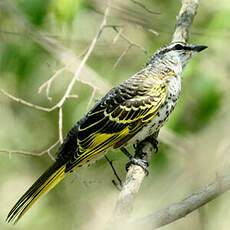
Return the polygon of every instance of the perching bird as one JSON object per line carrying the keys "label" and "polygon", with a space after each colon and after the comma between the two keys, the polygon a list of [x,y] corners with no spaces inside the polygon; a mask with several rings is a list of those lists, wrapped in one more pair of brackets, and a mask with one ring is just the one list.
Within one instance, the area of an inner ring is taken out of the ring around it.
{"label": "perching bird", "polygon": [[112,89],[98,102],[94,106],[85,116],[74,125],[67,135],[63,143],[58,150],[56,161],[29,189],[19,200],[8,214],[7,221],[16,223],[28,210],[41,195],[50,190],[72,171],[85,164],[104,155],[109,148],[119,149],[129,157],[132,163],[137,164],[145,168],[145,162],[134,158],[124,147],[131,144],[136,145],[144,140],[148,137],[158,132],[162,126],[167,120],[176,105],[181,89],[181,75],[183,70],[191,57],[195,54],[207,48],[206,46],[197,46],[180,42],[174,42],[157,50],[148,63],[146,67],[122,83]]}

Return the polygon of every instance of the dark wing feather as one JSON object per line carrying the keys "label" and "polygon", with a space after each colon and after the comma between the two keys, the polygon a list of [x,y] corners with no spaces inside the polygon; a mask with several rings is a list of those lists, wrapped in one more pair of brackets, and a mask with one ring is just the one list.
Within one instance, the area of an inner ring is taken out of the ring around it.
{"label": "dark wing feather", "polygon": [[78,149],[67,166],[67,169],[70,170],[77,166],[82,165],[110,147],[119,148],[129,140],[145,125],[154,117],[165,100],[166,96],[166,89],[164,84],[157,78],[151,76],[140,83],[140,79],[133,81],[128,80],[117,87],[112,89],[103,99],[92,108],[78,127],[77,141]]}

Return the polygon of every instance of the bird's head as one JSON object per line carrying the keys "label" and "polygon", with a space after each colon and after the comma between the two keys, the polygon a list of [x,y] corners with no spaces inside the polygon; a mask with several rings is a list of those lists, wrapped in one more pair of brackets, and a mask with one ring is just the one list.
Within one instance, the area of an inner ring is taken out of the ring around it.
{"label": "bird's head", "polygon": [[163,62],[167,64],[174,65],[180,65],[182,68],[183,69],[186,65],[191,57],[195,54],[207,48],[207,46],[201,46],[189,44],[181,42],[173,42],[157,50],[153,56],[152,57],[149,63],[160,62],[158,61]]}

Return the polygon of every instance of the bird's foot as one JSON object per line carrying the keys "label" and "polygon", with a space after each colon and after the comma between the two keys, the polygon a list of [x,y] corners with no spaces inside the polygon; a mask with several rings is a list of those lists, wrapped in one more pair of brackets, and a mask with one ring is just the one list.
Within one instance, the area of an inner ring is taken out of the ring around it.
{"label": "bird's foot", "polygon": [[152,144],[155,151],[156,154],[158,151],[158,143],[159,143],[156,138],[152,137],[154,136],[150,136],[145,139],[145,140]]}
{"label": "bird's foot", "polygon": [[128,172],[128,168],[132,165],[131,164],[140,166],[141,167],[142,167],[146,174],[147,176],[149,173],[147,169],[148,165],[148,162],[146,160],[138,158],[133,157],[123,146],[121,149],[121,150],[130,160],[131,161],[126,164],[126,169]]}
{"label": "bird's foot", "polygon": [[158,151],[158,141],[152,136],[150,136],[148,137],[139,143],[135,146],[136,152],[137,154],[141,152],[144,146],[144,143],[147,142],[151,143],[153,146],[155,153],[159,152]]}
{"label": "bird's foot", "polygon": [[145,172],[147,176],[149,173],[148,169],[147,169],[149,165],[147,161],[142,159],[132,157],[130,160],[132,160],[126,164],[126,168],[127,172],[129,168],[133,163],[133,165],[137,165],[140,166]]}

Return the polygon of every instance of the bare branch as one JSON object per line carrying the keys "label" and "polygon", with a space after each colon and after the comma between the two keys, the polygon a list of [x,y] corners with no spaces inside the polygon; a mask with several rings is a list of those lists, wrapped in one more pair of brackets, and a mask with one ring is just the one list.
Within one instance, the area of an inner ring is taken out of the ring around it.
{"label": "bare branch", "polygon": [[49,80],[44,83],[39,87],[38,92],[40,94],[42,90],[46,87],[46,95],[49,101],[53,100],[52,99],[49,95],[50,91],[50,88],[53,81],[63,72],[69,67],[67,66],[66,66],[62,68],[55,72],[55,73]]}
{"label": "bare branch", "polygon": [[154,35],[159,36],[159,33],[157,31],[150,28],[146,27],[142,25],[134,25],[137,29],[141,29],[149,32],[153,34]]}
{"label": "bare branch", "polygon": [[[80,66],[82,62],[79,59],[72,51],[64,47],[60,44],[55,39],[50,37],[39,31],[32,25],[28,19],[16,6],[11,0],[2,0],[3,6],[10,13],[12,17],[16,18],[17,22],[20,23],[25,32],[31,39],[37,43],[51,54],[62,63],[66,66],[68,66],[68,70],[73,73],[76,74],[77,67],[81,67],[79,68],[82,69],[82,75],[78,77],[79,81],[92,87],[96,86],[99,90],[98,92],[102,94],[106,93],[110,89],[110,84],[106,80],[101,78],[96,72],[87,66]],[[101,30],[99,34],[100,36]]]}
{"label": "bare branch", "polygon": [[112,26],[112,27],[118,34],[119,33],[120,36],[121,37],[128,42],[128,43],[131,47],[134,46],[140,49],[146,54],[148,54],[148,52],[145,48],[138,44],[132,41],[125,35],[121,32],[120,33],[119,32],[119,31],[116,26]]}
{"label": "bare branch", "polygon": [[[133,206],[135,198],[139,191],[141,185],[146,175],[145,171],[139,166],[135,165],[131,165],[127,173],[126,178],[121,191],[118,198],[113,215],[109,220],[106,225],[105,230],[118,229],[123,229],[125,224],[127,221],[133,210]],[[146,142],[142,150],[141,156],[144,152],[145,153],[143,158],[141,157],[143,159],[147,160],[148,162],[150,161],[153,150],[153,145],[148,142]],[[135,155],[135,158],[140,158],[140,156]]]}
{"label": "bare branch", "polygon": [[35,156],[41,156],[47,153],[51,159],[55,161],[55,158],[52,156],[51,151],[53,149],[60,143],[60,140],[57,140],[56,142],[47,149],[46,149],[39,153],[26,151],[18,150],[12,150],[0,149],[0,152],[4,152],[10,154],[8,155],[15,154],[21,154]]}
{"label": "bare branch", "polygon": [[123,29],[129,25],[114,25],[108,24],[103,27],[105,28],[111,28],[117,33],[117,37],[116,35],[113,41],[113,43],[115,43],[119,37],[120,37],[126,41],[132,48],[133,46],[138,48],[144,52],[146,54],[148,54],[148,51],[143,47],[135,42],[134,42],[127,37],[127,36],[123,34]]}
{"label": "bare branch", "polygon": [[107,25],[107,27],[115,27],[120,28],[120,30],[125,28],[132,27],[139,29],[141,29],[149,32],[157,36],[160,34],[157,32],[157,31],[142,25],[136,24],[117,24],[115,25]]}
{"label": "bare branch", "polygon": [[26,101],[22,99],[16,97],[10,94],[3,89],[1,89],[1,91],[4,95],[17,102],[25,105],[32,108],[43,111],[48,112],[49,112],[55,109],[56,108],[51,107],[53,108],[48,108],[36,105]]}
{"label": "bare branch", "polygon": [[69,99],[73,98],[71,99],[77,99],[78,97],[78,95],[74,94],[70,94],[70,96],[69,94],[67,98],[71,98]]}
{"label": "bare branch", "polygon": [[[17,102],[25,105],[32,108],[43,111],[48,112],[58,109],[59,111],[59,120],[58,124],[59,134],[59,139],[57,143],[63,143],[63,135],[62,131],[63,121],[63,109],[62,107],[65,102],[67,98],[75,98],[78,96],[70,94],[73,86],[78,78],[81,71],[87,60],[91,54],[107,22],[107,17],[110,11],[110,7],[107,7],[103,18],[102,22],[98,31],[82,60],[75,73],[73,78],[69,84],[63,96],[57,104],[50,108],[48,108],[36,105],[14,96],[5,91],[6,90],[1,89],[1,91],[4,95]],[[33,27],[24,17],[24,15],[20,15],[23,19],[29,26],[34,39],[38,39],[44,47],[48,46],[49,48],[52,47],[51,50],[54,51],[51,43],[47,42],[43,38],[39,33],[35,31]],[[46,87],[46,94],[49,99],[49,92],[52,81],[61,73],[71,65],[69,63],[64,67],[56,72],[51,78],[40,87],[38,91],[40,93],[43,88]],[[50,152],[50,148],[38,154],[36,153],[17,150],[13,151],[7,150],[2,150],[3,152],[14,153],[20,153],[30,155],[34,155],[39,156],[47,152],[51,156]],[[94,90],[91,98],[93,99],[95,93],[98,88],[92,83],[87,82],[87,84],[91,86]],[[10,9],[13,8],[13,10],[20,14],[16,8],[12,5],[10,1],[6,0],[5,3],[9,3]],[[85,82],[85,80],[80,80],[81,82]]]}
{"label": "bare branch", "polygon": [[[112,42],[112,44],[115,44],[119,38],[124,29],[124,27],[121,27],[118,31],[118,33],[116,30],[117,33]],[[115,26],[110,26],[113,27]]]}
{"label": "bare branch", "polygon": [[185,199],[155,213],[147,216],[136,221],[130,224],[131,229],[136,229],[134,230],[143,229],[148,230],[158,228],[173,222],[185,216],[204,205],[209,202],[213,200],[225,192],[230,189],[230,173],[222,177],[217,177],[215,181],[199,191],[185,198]]}
{"label": "bare branch", "polygon": [[93,99],[95,96],[97,89],[98,88],[93,88],[93,92],[92,93],[89,101],[87,107],[87,111],[88,111],[93,100]]}
{"label": "bare branch", "polygon": [[63,134],[62,130],[63,124],[63,114],[62,107],[60,107],[59,110],[59,126],[58,124],[59,130],[59,139],[60,143],[63,143]]}
{"label": "bare branch", "polygon": [[173,35],[172,41],[174,42],[176,41],[187,42],[189,37],[189,30],[197,11],[199,0],[182,0],[182,6],[178,16],[177,15],[177,20],[175,28],[175,31]]}
{"label": "bare branch", "polygon": [[58,107],[62,106],[66,99],[70,93],[83,67],[93,50],[95,46],[97,41],[99,38],[101,34],[103,29],[107,22],[107,17],[110,11],[110,7],[107,7],[105,11],[104,17],[99,29],[99,30],[93,40],[88,50],[87,51],[86,55],[85,55],[76,71],[74,76],[67,89],[62,99],[59,101],[58,106]]}
{"label": "bare branch", "polygon": [[[118,199],[116,203],[116,207],[114,211],[113,215],[110,219],[105,229],[124,229],[124,226],[132,212],[134,199],[139,190],[140,187],[145,177],[145,172],[140,166],[134,165],[129,168],[122,190]],[[177,17],[177,21],[175,31],[173,37],[173,41],[188,41],[188,32],[191,25],[197,9],[198,4],[198,0],[182,0],[182,5],[179,16]],[[135,157],[142,154],[141,152],[145,153],[146,160],[149,162],[153,151],[153,147],[150,143],[146,142],[142,148],[136,148],[140,150],[140,153],[136,153]],[[166,215],[161,219],[161,215],[156,215],[155,220],[157,223],[162,221],[163,218],[166,223],[170,217]],[[146,229],[140,222],[138,229]],[[136,226],[133,225],[131,229],[132,229]],[[123,34],[119,35],[123,37]],[[156,138],[158,135],[156,133]]]}
{"label": "bare branch", "polygon": [[135,0],[131,0],[134,4],[138,5],[146,11],[151,14],[161,14],[159,12],[155,12],[151,10],[150,10],[143,4],[142,3]]}
{"label": "bare branch", "polygon": [[127,47],[122,53],[116,61],[115,64],[114,64],[112,69],[114,70],[122,59],[126,54],[131,47],[129,44]]}
{"label": "bare branch", "polygon": [[127,43],[128,41],[128,46],[126,48],[121,54],[114,64],[112,69],[114,70],[122,59],[125,56],[129,49],[133,47],[133,46],[138,48],[142,50],[145,54],[148,54],[148,52],[145,48],[138,44],[130,40],[128,37],[123,34],[123,32],[125,25],[108,25],[108,24],[104,26],[110,28],[111,28],[115,29],[114,30],[117,34],[113,40],[112,44],[113,43],[115,43],[118,39],[120,37],[126,41]]}

